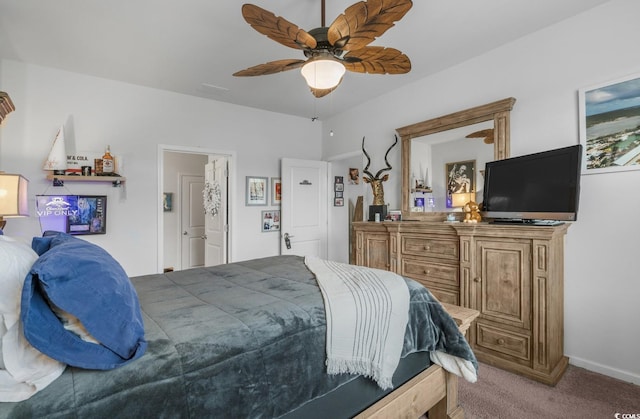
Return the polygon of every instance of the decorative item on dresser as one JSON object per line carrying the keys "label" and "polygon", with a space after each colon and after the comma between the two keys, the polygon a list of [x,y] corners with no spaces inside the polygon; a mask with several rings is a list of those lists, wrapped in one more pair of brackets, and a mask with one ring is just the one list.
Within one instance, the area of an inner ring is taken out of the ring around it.
{"label": "decorative item on dresser", "polygon": [[369,170],[371,160],[369,155],[364,148],[365,137],[363,137],[362,144],[362,149],[363,153],[367,158],[367,164],[363,170],[363,173],[367,176],[363,176],[363,181],[371,185],[373,196],[373,205],[370,205],[369,210],[369,219],[370,221],[374,220],[376,215],[378,215],[378,221],[386,218],[387,209],[385,204],[383,183],[389,179],[389,173],[381,177],[382,173],[391,170],[392,168],[387,159],[388,155],[391,150],[398,142],[398,137],[395,135],[395,141],[387,150],[384,157],[386,167],[379,170],[374,176]]}

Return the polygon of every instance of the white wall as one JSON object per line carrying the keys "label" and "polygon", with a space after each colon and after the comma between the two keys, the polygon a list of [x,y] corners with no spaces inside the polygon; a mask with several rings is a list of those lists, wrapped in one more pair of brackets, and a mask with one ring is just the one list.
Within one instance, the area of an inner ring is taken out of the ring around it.
{"label": "white wall", "polygon": [[0,170],[23,173],[30,181],[29,187],[31,218],[9,220],[5,233],[28,240],[41,233],[38,220],[35,216],[34,196],[46,192],[50,187],[41,168],[60,124],[65,124],[66,151],[101,151],[110,143],[112,153],[124,157],[124,175],[127,179],[124,188],[112,188],[110,184],[88,184],[67,182],[65,186],[70,193],[103,194],[108,196],[108,230],[105,236],[84,236],[89,240],[104,247],[121,263],[130,276],[157,272],[158,210],[158,144],[236,151],[234,192],[236,212],[231,217],[232,255],[233,261],[278,254],[278,235],[262,234],[260,228],[260,211],[271,207],[245,207],[244,202],[245,175],[279,177],[280,158],[319,159],[321,152],[320,136],[321,126],[304,118],[294,117],[91,77],[52,69],[5,60],[0,63],[0,89],[9,92],[16,108],[2,128]]}
{"label": "white wall", "polygon": [[[578,16],[550,27],[373,101],[361,105],[326,122],[323,129],[323,155],[331,156],[357,149],[363,135],[367,135],[367,149],[373,155],[383,153],[395,129],[420,121],[512,96],[517,99],[511,118],[511,156],[578,144],[578,89],[640,72],[640,56],[638,52],[640,4],[637,0],[614,0]],[[579,219],[569,228],[565,251],[565,352],[573,364],[640,384],[640,363],[638,355],[640,346],[640,282],[634,261],[638,259],[638,239],[640,235],[639,198],[635,192],[640,181],[640,171],[582,176]],[[400,154],[398,150],[389,157],[395,159],[390,181],[385,184],[385,197],[392,207],[398,207],[400,200]],[[326,133],[328,129],[335,130],[333,138]]]}
{"label": "white wall", "polygon": [[[330,159],[331,166],[330,173],[330,187],[334,189],[334,184],[335,176],[343,176],[343,189],[342,193],[344,202],[344,206],[335,206],[330,202],[329,219],[329,239],[328,259],[338,262],[349,263],[351,232],[350,226],[358,196],[363,196],[365,191],[365,187],[369,188],[362,180],[362,155],[360,151],[346,155],[335,157]],[[358,168],[360,174],[358,184],[353,184],[349,179],[349,168]]]}

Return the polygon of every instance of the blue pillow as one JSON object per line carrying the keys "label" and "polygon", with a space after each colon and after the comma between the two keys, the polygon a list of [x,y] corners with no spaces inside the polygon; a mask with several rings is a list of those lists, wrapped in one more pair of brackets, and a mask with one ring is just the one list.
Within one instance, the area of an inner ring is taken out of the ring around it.
{"label": "blue pillow", "polygon": [[[145,353],[147,343],[144,337],[144,327],[137,294],[126,273],[119,263],[104,250],[98,246],[64,233],[33,239],[32,247],[40,256],[33,265],[25,280],[22,295],[21,317],[25,337],[36,348],[52,358],[70,365],[88,369],[112,369],[137,359]],[[64,328],[63,324],[54,312],[49,303],[78,318],[87,330],[100,344],[84,341],[76,334]]]}

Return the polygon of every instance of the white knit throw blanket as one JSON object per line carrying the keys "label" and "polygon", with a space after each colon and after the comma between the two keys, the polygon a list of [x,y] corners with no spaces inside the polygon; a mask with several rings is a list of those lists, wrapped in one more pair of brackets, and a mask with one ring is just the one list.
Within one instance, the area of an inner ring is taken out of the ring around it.
{"label": "white knit throw blanket", "polygon": [[323,260],[316,257],[305,257],[305,264],[315,275],[323,295],[326,313],[327,333],[326,351],[327,355],[327,373],[332,374],[346,373],[359,374],[371,378],[383,389],[392,388],[392,378],[401,356],[408,317],[410,296],[406,283],[402,277],[391,272]]}

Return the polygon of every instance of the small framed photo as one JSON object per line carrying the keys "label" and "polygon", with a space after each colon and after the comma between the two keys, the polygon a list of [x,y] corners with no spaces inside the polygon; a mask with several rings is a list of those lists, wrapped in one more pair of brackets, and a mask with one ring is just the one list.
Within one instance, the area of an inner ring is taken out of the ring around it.
{"label": "small framed photo", "polygon": [[341,191],[336,191],[335,194],[335,198],[343,198],[343,192]]}
{"label": "small framed photo", "polygon": [[246,206],[263,206],[268,204],[267,196],[268,194],[268,177],[248,176],[246,178]]}
{"label": "small framed photo", "polygon": [[338,192],[344,191],[344,184],[342,183],[336,183],[335,186],[335,191],[340,191]]}
{"label": "small framed photo", "polygon": [[360,176],[358,168],[349,168],[349,184],[358,185]]}
{"label": "small framed photo", "polygon": [[262,228],[262,232],[271,232],[280,230],[280,210],[268,210],[266,211],[261,211]]}
{"label": "small framed photo", "polygon": [[582,174],[591,174],[635,170],[640,169],[640,73],[628,77],[593,86],[579,90],[580,138],[584,151],[582,162]]}
{"label": "small framed photo", "polygon": [[274,205],[280,205],[281,201],[281,178],[271,178],[271,204]]}
{"label": "small framed photo", "polygon": [[344,206],[344,198],[340,198],[336,197],[335,199],[334,197],[334,206]]}
{"label": "small framed photo", "polygon": [[337,184],[339,183],[343,183],[343,176],[335,176],[335,182],[333,182]]}
{"label": "small framed photo", "polygon": [[166,193],[163,193],[163,211],[166,212],[171,212],[172,210],[172,203],[173,193],[168,192],[164,192]]}

